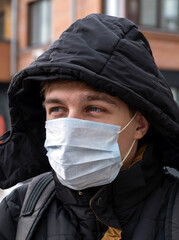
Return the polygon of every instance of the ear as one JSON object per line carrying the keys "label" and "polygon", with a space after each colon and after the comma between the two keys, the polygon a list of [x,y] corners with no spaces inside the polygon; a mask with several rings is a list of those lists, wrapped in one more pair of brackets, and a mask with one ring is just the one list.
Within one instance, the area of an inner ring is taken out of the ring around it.
{"label": "ear", "polygon": [[141,139],[146,134],[148,130],[150,125],[148,121],[146,119],[142,114],[142,113],[139,112],[136,117],[136,125],[135,138],[137,139]]}

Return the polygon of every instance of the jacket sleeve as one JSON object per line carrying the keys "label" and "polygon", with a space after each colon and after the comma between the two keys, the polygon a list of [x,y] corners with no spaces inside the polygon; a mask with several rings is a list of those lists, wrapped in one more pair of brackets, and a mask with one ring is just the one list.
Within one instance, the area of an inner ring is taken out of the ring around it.
{"label": "jacket sleeve", "polygon": [[17,225],[18,222],[18,218],[20,214],[22,204],[25,196],[26,191],[26,187],[25,185],[18,188],[16,189],[5,198],[4,199],[0,205],[0,240],[14,240],[16,235]]}

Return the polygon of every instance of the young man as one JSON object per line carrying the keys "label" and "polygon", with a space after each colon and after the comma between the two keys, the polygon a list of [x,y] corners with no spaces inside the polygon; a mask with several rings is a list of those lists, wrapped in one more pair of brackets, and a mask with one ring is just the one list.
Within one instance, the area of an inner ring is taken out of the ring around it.
{"label": "young man", "polygon": [[[2,188],[6,188],[16,183],[52,170],[55,184],[55,195],[51,196],[39,177],[41,183],[25,185],[17,189],[3,200],[0,206],[0,239],[6,240],[17,239],[58,239],[62,240],[73,239],[86,239],[161,240],[179,240],[179,219],[178,212],[179,192],[178,179],[167,173],[166,166],[179,169],[179,109],[165,80],[155,64],[150,47],[146,39],[133,23],[128,20],[99,14],[92,14],[83,19],[76,21],[71,27],[67,29],[55,43],[31,65],[17,74],[14,78],[9,89],[9,96],[12,130],[4,136],[4,141],[0,148],[0,183]],[[42,188],[43,199],[42,210],[39,206],[41,200],[34,204],[36,197]],[[30,227],[30,233],[26,230]]]}

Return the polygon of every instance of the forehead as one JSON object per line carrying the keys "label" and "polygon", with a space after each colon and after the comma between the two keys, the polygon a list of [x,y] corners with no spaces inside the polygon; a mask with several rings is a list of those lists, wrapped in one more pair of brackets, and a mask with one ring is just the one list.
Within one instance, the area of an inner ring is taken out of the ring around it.
{"label": "forehead", "polygon": [[[75,95],[76,98],[79,97],[89,100],[109,100],[109,103],[112,102],[119,106],[120,104],[127,106],[120,98],[112,96],[110,94],[98,91],[94,89],[88,85],[84,82],[78,81],[65,81],[61,80],[63,81],[56,81],[49,84],[46,89],[44,94],[46,99],[49,98],[53,97],[58,98],[69,97],[73,95],[71,94]],[[94,99],[93,97],[94,95]]]}

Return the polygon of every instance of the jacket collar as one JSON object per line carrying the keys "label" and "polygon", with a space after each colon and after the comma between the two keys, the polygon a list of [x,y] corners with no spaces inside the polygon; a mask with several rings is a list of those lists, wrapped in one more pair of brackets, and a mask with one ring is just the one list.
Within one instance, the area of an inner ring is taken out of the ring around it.
{"label": "jacket collar", "polygon": [[107,225],[119,229],[127,223],[133,218],[138,218],[137,214],[134,214],[135,210],[142,208],[144,202],[147,197],[159,184],[163,178],[163,169],[159,161],[155,156],[155,151],[152,144],[149,143],[147,146],[146,151],[144,152],[142,160],[133,165],[132,167],[125,171],[121,171],[115,180],[110,184],[102,188],[91,200],[91,206],[93,210],[101,221]]}
{"label": "jacket collar", "polygon": [[[156,159],[154,150],[153,145],[149,143],[143,155],[142,160],[136,163],[127,170],[120,172],[115,180],[110,184],[104,186],[100,188],[87,189],[82,191],[78,191],[72,190],[60,184],[55,175],[57,197],[65,204],[84,206],[89,206],[89,202],[92,209],[95,214],[105,225],[120,229],[129,221],[134,214],[136,208],[142,207],[142,203],[145,199],[158,185],[162,181],[163,177],[163,170],[160,162]],[[97,193],[93,195],[94,191]]]}

